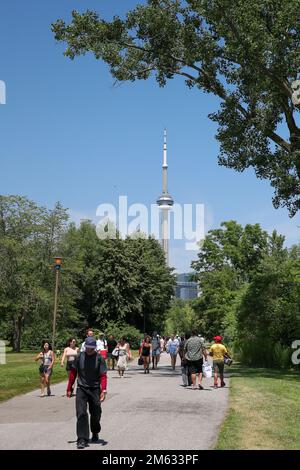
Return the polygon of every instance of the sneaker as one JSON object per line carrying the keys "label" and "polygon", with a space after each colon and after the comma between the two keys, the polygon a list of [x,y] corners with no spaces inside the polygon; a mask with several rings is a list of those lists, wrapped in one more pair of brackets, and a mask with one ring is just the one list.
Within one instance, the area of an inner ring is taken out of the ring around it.
{"label": "sneaker", "polygon": [[218,385],[215,384],[214,387],[214,389],[218,389]]}
{"label": "sneaker", "polygon": [[226,383],[225,385],[225,382],[221,382],[221,387],[225,387]]}
{"label": "sneaker", "polygon": [[77,442],[77,449],[84,449],[86,446],[86,441],[83,439],[79,439]]}
{"label": "sneaker", "polygon": [[93,434],[92,437],[91,442],[98,442],[99,439],[99,435],[97,434]]}

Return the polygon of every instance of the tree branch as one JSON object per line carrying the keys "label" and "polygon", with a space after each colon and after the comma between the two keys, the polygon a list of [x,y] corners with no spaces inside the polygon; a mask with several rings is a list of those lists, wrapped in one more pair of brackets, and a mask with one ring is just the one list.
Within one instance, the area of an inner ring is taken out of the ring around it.
{"label": "tree branch", "polygon": [[[292,90],[288,83],[285,79],[281,80],[269,69],[265,65],[258,61],[257,55],[256,57],[252,57],[252,61],[259,66],[262,71],[268,75],[268,76],[287,97],[291,98],[292,94]],[[227,24],[231,30],[236,39],[239,43],[243,43],[244,46],[247,51],[247,57],[251,59],[251,55],[248,48],[247,43],[243,42],[238,30],[230,17],[226,13],[224,10],[224,17],[226,20]]]}
{"label": "tree branch", "polygon": [[[206,71],[199,67],[194,64],[186,64],[183,60],[170,55],[170,56],[174,61],[179,62],[184,66],[190,67],[195,70],[199,73],[199,77],[196,77],[186,72],[180,71],[179,69],[175,70],[174,69],[174,73],[185,77],[195,82],[195,83],[199,82],[200,74],[204,75],[208,81],[212,82],[213,79]],[[289,152],[291,151],[291,147],[289,143],[273,131],[269,131],[267,134],[270,139],[275,143],[285,150]],[[215,82],[214,84],[212,83],[211,88],[214,93],[226,102],[227,96],[225,90],[222,85]],[[124,47],[137,49],[147,53],[153,52],[150,50],[134,44],[122,43],[121,42],[117,43],[114,41],[108,41]],[[237,104],[237,109],[244,115],[245,119],[249,119],[250,117],[248,112],[239,104]],[[294,124],[296,125],[293,117]]]}

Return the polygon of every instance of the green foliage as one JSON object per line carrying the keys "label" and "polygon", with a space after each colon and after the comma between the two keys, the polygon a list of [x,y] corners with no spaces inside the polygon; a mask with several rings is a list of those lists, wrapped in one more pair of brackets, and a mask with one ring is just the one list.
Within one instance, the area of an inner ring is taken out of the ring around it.
{"label": "green foliage", "polygon": [[[235,318],[231,319],[231,323],[225,323],[225,319],[230,320],[230,317],[238,290],[239,285],[236,273],[229,266],[219,270],[207,272],[201,278],[200,286],[201,292],[200,297],[193,302],[193,307],[196,313],[196,324],[199,330],[206,338],[211,339],[218,334],[225,336],[225,328],[229,334],[230,328],[234,329]],[[230,337],[229,339],[234,339]]]}
{"label": "green foliage", "polygon": [[193,264],[200,286],[201,296],[192,303],[197,317],[196,322],[204,335],[211,339],[216,333],[221,334],[226,342],[230,343],[242,362],[251,365],[270,367],[291,367],[291,343],[300,337],[300,297],[299,264],[300,254],[299,247],[294,246],[289,250],[283,248],[284,238],[275,232],[270,235],[263,231],[258,224],[242,226],[233,221],[221,223],[221,228],[209,232],[199,253],[198,258]]}
{"label": "green foliage", "polygon": [[173,299],[171,306],[167,313],[164,332],[165,335],[169,336],[173,333],[183,335],[187,332],[191,332],[191,330],[195,327],[196,315],[190,301],[183,300],[179,299]]}
{"label": "green foliage", "polygon": [[132,349],[138,349],[140,345],[141,339],[143,338],[143,334],[138,329],[131,325],[125,323],[112,321],[107,321],[105,328],[105,333],[107,338],[111,333],[118,342],[122,337],[126,338]]}
{"label": "green foliage", "polygon": [[[32,201],[20,196],[0,196],[0,321],[7,333],[15,352],[20,350],[22,332],[26,323],[34,324],[36,320],[42,318],[45,323],[49,322],[50,316],[53,309],[54,276],[51,270],[51,264],[59,249],[58,242],[68,217],[65,210],[58,202],[52,211],[43,207],[39,207]],[[67,295],[67,289],[62,287],[60,297],[60,306],[64,313],[63,320],[68,323],[72,314],[72,300]],[[68,289],[72,287],[70,282]]]}
{"label": "green foliage", "polygon": [[89,10],[81,14],[73,10],[71,23],[67,24],[61,18],[51,26],[56,39],[66,43],[65,55],[72,59],[88,52],[107,63],[114,78],[119,81],[145,80],[154,75],[159,85],[163,86],[176,75],[184,77],[186,85],[216,95],[221,102],[219,111],[211,114],[210,118],[218,124],[217,138],[220,143],[219,163],[240,172],[252,166],[258,178],[268,179],[275,191],[273,202],[275,207],[286,206],[293,216],[300,207],[300,131],[297,120],[300,104],[293,89],[293,81],[297,79],[300,67],[299,37],[300,33],[299,16],[300,0],[271,1],[259,0],[246,1],[210,0],[148,0],[146,4],[138,5],[123,18],[115,16],[112,21],[106,21],[95,12]]}
{"label": "green foliage", "polygon": [[63,348],[68,337],[84,338],[86,327],[104,328],[108,321],[130,326],[123,332],[135,343],[145,325],[149,332],[155,329],[162,329],[173,291],[175,280],[170,268],[166,266],[164,254],[159,242],[150,237],[137,237],[122,239],[118,233],[116,239],[98,239],[95,226],[90,221],[85,221],[77,228],[73,223],[67,224],[68,218],[67,212],[58,202],[52,211],[38,206],[24,197],[14,196],[0,196],[0,325],[2,338],[8,339],[14,351],[20,351],[20,347],[40,347],[40,342],[47,338],[52,342],[53,308],[55,280],[53,265],[53,257],[59,255],[63,257],[63,263],[59,278],[59,297],[56,327],[55,348]]}
{"label": "green foliage", "polygon": [[273,344],[277,342],[285,346],[291,346],[292,341],[300,337],[300,284],[294,281],[294,277],[292,273],[293,260],[288,260],[282,263],[272,259],[268,259],[262,263],[261,267],[252,283],[248,287],[237,311],[238,329],[245,338],[258,337],[267,333],[269,338]]}
{"label": "green foliage", "polygon": [[254,339],[244,339],[236,342],[234,346],[235,355],[235,359],[238,360],[244,364],[249,366],[264,367],[273,367],[285,369],[292,368],[293,366],[291,359],[293,350],[289,346],[284,346],[279,343],[274,343],[268,338],[256,338]]}

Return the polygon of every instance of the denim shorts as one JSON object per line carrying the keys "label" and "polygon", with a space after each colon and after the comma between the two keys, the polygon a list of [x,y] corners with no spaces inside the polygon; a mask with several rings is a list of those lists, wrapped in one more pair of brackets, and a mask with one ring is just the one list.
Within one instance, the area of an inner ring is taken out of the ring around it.
{"label": "denim shorts", "polygon": [[152,356],[158,356],[162,353],[161,352],[160,348],[156,348],[158,349],[152,350]]}
{"label": "denim shorts", "polygon": [[[43,374],[46,374],[50,377],[52,374],[52,368],[48,370],[48,366],[45,366],[44,364],[43,369]],[[41,375],[41,370],[40,373]]]}

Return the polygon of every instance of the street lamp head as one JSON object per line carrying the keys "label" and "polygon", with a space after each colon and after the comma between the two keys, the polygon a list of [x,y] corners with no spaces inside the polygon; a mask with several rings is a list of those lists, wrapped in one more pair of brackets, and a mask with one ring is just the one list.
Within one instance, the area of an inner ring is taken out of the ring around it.
{"label": "street lamp head", "polygon": [[54,267],[57,271],[58,270],[61,268],[62,262],[62,258],[60,257],[55,257],[54,259],[55,263]]}

